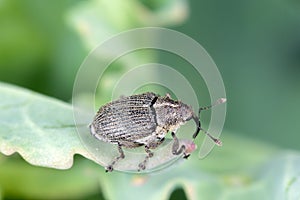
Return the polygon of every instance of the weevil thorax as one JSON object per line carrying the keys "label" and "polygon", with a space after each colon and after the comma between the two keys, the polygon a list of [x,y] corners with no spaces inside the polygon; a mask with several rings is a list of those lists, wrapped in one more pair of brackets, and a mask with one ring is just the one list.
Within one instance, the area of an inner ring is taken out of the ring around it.
{"label": "weevil thorax", "polygon": [[176,131],[177,128],[184,123],[192,118],[194,113],[193,112],[192,107],[185,104],[180,101],[172,100],[168,95],[164,97],[159,97],[154,105],[154,108],[156,112],[156,115],[157,123],[159,126],[172,131],[172,130]]}

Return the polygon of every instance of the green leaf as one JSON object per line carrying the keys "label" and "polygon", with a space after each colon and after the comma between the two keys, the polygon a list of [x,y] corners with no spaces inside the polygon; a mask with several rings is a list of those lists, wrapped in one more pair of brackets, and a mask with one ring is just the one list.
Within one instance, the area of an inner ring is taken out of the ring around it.
{"label": "green leaf", "polygon": [[113,173],[108,176],[101,177],[103,187],[103,191],[107,199],[135,199],[136,196],[141,197],[145,200],[164,199],[169,199],[171,193],[177,188],[183,188],[188,200],[207,199],[244,200],[261,199],[265,200],[272,199],[299,199],[300,175],[300,152],[281,151],[274,147],[259,142],[237,137],[223,132],[224,143],[224,147],[214,149],[213,153],[203,160],[199,160],[196,154],[192,154],[191,158],[176,166],[170,169],[153,174],[143,175],[132,175],[121,173]]}
{"label": "green leaf", "polygon": [[67,104],[51,98],[40,95],[31,91],[6,84],[0,82],[0,152],[6,155],[10,155],[17,152],[30,164],[61,169],[66,169],[71,167],[73,163],[73,154],[80,154],[90,159],[90,156],[81,143],[74,124],[73,118],[72,107]]}
{"label": "green leaf", "polygon": [[[83,112],[76,110],[76,115],[81,116],[80,124],[75,125],[72,107],[67,104],[51,98],[40,95],[31,91],[2,83],[0,83],[0,152],[6,155],[11,155],[17,151],[25,160],[31,164],[39,166],[61,169],[66,169],[71,167],[73,163],[73,154],[80,154],[103,166],[107,166],[112,162],[113,158],[119,155],[116,145],[109,144],[98,140],[89,133],[88,125],[91,121],[93,116]],[[147,170],[151,171],[160,169],[172,163],[181,157],[172,155],[172,141],[167,139],[169,142],[165,142],[155,152],[156,156],[148,162]],[[114,168],[121,171],[136,171],[139,163],[143,161],[146,155],[143,147],[135,149],[124,149],[127,158],[117,162]]]}
{"label": "green leaf", "polygon": [[[238,137],[225,131],[222,135],[223,146],[214,149],[210,155],[202,160],[198,160],[198,153],[193,153],[188,160],[181,160],[169,168],[154,173],[137,175],[118,172],[105,173],[102,167],[83,159],[79,159],[77,164],[70,171],[61,171],[31,166],[14,157],[8,157],[0,156],[0,178],[1,194],[8,194],[12,197],[17,198],[21,196],[29,198],[40,198],[44,197],[53,198],[66,197],[64,198],[84,196],[97,193],[99,182],[103,196],[109,199],[132,199],[141,198],[145,200],[160,199],[168,199],[173,191],[177,188],[182,188],[188,199],[222,199],[226,200],[239,199],[299,199],[300,175],[300,152],[285,151],[260,142]],[[61,169],[72,167],[74,153],[80,154],[96,162],[85,149],[81,142],[74,126],[72,110],[71,106],[57,100],[37,94],[28,90],[5,84],[0,82],[0,151],[6,155],[10,155],[17,152],[30,164]],[[197,137],[197,144],[202,143]]]}
{"label": "green leaf", "polygon": [[[199,160],[197,153],[192,154],[188,160],[185,160],[177,165],[174,165],[169,169],[155,173],[144,175],[132,175],[121,173],[113,173],[108,176],[101,177],[104,193],[108,199],[135,199],[136,196],[143,197],[144,200],[165,199],[169,199],[172,192],[177,188],[183,188],[187,197],[192,200],[205,199],[252,199],[248,197],[264,197],[265,189],[270,185],[261,183],[261,179],[258,175],[264,168],[264,162],[270,157],[276,156],[277,148],[243,138],[236,137],[225,132],[222,136],[224,146],[220,148],[215,148],[211,154],[203,160]],[[266,199],[264,198],[255,198],[258,199]],[[124,187],[126,184],[126,190]]]}

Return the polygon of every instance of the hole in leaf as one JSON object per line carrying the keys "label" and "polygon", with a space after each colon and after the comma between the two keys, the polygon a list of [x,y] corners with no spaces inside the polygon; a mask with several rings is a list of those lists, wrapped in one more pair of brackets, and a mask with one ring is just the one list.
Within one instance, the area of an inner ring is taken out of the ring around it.
{"label": "hole in leaf", "polygon": [[185,192],[182,187],[175,189],[171,194],[169,199],[172,200],[187,200],[187,198]]}

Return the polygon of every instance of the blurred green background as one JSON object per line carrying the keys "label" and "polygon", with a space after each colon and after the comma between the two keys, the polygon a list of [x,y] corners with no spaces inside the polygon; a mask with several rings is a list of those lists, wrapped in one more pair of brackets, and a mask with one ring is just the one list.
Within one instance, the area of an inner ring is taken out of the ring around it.
{"label": "blurred green background", "polygon": [[[300,2],[295,0],[259,0],[245,1],[237,0],[219,1],[213,0],[209,1],[159,0],[130,0],[126,1],[116,0],[91,1],[75,0],[47,1],[31,0],[0,0],[0,81],[15,84],[69,102],[71,101],[73,84],[77,70],[92,48],[114,34],[137,27],[150,26],[160,26],[170,28],[181,32],[191,37],[200,43],[209,53],[217,65],[222,75],[226,89],[228,102],[225,129],[248,138],[276,145],[286,149],[300,149],[300,122],[300,12]],[[168,54],[159,58],[162,62],[166,62],[170,65],[175,65],[176,59],[169,59]],[[86,34],[84,25],[80,26],[81,21],[90,22],[92,33]],[[180,199],[182,192],[176,191],[171,197]],[[25,196],[21,197],[11,195],[4,198],[31,198]],[[19,162],[20,158],[14,156],[15,162]],[[0,194],[6,192],[0,186]]]}

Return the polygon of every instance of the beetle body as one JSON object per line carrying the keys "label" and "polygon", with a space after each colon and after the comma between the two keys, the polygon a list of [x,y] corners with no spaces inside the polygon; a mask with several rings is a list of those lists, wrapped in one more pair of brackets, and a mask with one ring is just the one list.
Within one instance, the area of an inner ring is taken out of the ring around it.
{"label": "beetle body", "polygon": [[156,127],[156,123],[154,110],[151,109],[153,102],[157,97],[151,93],[146,94],[129,96],[130,97],[123,97],[118,100],[109,103],[100,108],[95,117],[93,122],[90,127],[91,128],[91,132],[96,138],[105,142],[108,142],[131,148],[142,145],[143,144],[142,140],[150,136],[155,132]]}
{"label": "beetle body", "polygon": [[103,141],[121,145],[130,148],[143,145],[147,145],[150,141],[159,141],[163,139],[168,131],[176,131],[177,128],[186,121],[192,118],[193,113],[190,107],[178,101],[175,101],[169,98],[169,96],[161,97],[153,93],[146,93],[142,94],[125,97],[107,104],[100,108],[93,122],[90,127],[91,129],[91,133],[98,139]]}
{"label": "beetle body", "polygon": [[[90,125],[90,131],[93,136],[102,141],[110,143],[117,144],[120,155],[114,159],[110,165],[106,167],[106,171],[113,171],[113,165],[119,160],[125,157],[122,147],[133,148],[140,146],[145,146],[145,150],[147,153],[145,160],[138,166],[138,170],[142,170],[145,169],[148,159],[154,155],[150,150],[155,148],[163,142],[166,134],[170,131],[174,140],[174,143],[172,148],[173,154],[178,155],[184,152],[185,148],[184,146],[179,147],[179,143],[175,133],[179,127],[190,119],[194,119],[197,124],[197,130],[193,137],[195,138],[200,129],[200,122],[190,106],[185,104],[180,101],[172,100],[169,95],[162,97],[153,93],[146,93],[124,97],[109,103],[101,107],[94,118],[93,122]],[[183,156],[188,157],[188,153]]]}

